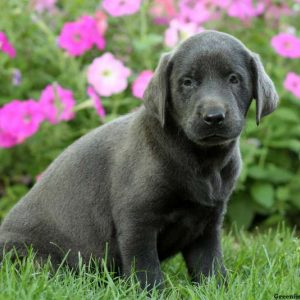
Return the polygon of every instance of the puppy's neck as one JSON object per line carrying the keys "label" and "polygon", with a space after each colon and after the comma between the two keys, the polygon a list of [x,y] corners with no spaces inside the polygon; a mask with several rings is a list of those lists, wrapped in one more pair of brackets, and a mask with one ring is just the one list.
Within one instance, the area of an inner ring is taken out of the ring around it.
{"label": "puppy's neck", "polygon": [[239,149],[239,138],[231,140],[227,144],[213,145],[208,145],[210,146],[196,144],[188,138],[182,129],[169,117],[163,127],[156,118],[149,114],[145,110],[141,110],[141,117],[143,120],[145,134],[148,138],[149,142],[156,144],[156,150],[158,145],[159,146],[161,154],[165,154],[165,156],[183,165],[192,164],[199,164],[200,167],[210,164],[218,164],[221,168],[226,165],[231,158]]}

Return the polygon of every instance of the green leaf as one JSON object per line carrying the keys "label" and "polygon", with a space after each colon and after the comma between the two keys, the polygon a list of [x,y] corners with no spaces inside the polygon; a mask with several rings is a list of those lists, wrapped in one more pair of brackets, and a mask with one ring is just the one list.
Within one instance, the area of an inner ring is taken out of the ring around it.
{"label": "green leaf", "polygon": [[272,164],[269,164],[264,167],[254,166],[249,167],[248,170],[248,176],[255,179],[264,180],[274,183],[278,184],[279,183],[285,183],[290,181],[293,176],[293,174],[289,171],[285,169],[280,168]]}
{"label": "green leaf", "polygon": [[268,175],[266,169],[258,166],[252,166],[248,168],[248,173],[249,177],[256,179],[266,179]]}
{"label": "green leaf", "polygon": [[294,122],[298,124],[299,122],[299,116],[297,112],[298,111],[293,110],[289,108],[282,107],[274,112],[274,118],[276,114],[276,118],[286,121]]}
{"label": "green leaf", "polygon": [[272,206],[274,202],[274,190],[272,185],[267,183],[256,183],[254,184],[253,184],[250,190],[252,196],[255,201],[261,205],[267,208],[273,207]]}
{"label": "green leaf", "polygon": [[285,186],[281,186],[276,189],[276,198],[282,201],[287,201],[289,199],[290,195],[290,191],[289,187]]}
{"label": "green leaf", "polygon": [[294,139],[290,139],[290,140],[270,141],[269,144],[270,146],[274,148],[284,149],[286,148],[295,152],[299,153],[300,151],[300,141]]}
{"label": "green leaf", "polygon": [[253,220],[254,216],[254,211],[251,204],[251,199],[248,198],[246,194],[242,193],[239,193],[233,197],[229,202],[228,211],[228,215],[231,221],[236,223],[236,224],[239,228],[244,227],[246,230],[250,226]]}

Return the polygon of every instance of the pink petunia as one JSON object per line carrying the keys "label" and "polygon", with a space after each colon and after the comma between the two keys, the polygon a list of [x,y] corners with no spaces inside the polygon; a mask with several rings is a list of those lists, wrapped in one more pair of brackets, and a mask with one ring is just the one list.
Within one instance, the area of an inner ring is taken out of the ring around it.
{"label": "pink petunia", "polygon": [[142,72],[141,72],[135,80],[132,85],[132,92],[134,96],[138,98],[143,99],[143,95],[150,81],[153,76],[153,72],[150,70],[146,70]]}
{"label": "pink petunia", "polygon": [[39,174],[35,176],[35,180],[36,182],[40,180],[42,177],[44,173],[42,172],[43,173],[39,173]]}
{"label": "pink petunia", "polygon": [[100,96],[110,96],[121,92],[126,89],[128,84],[127,79],[130,76],[131,72],[122,62],[118,60],[110,53],[106,53],[101,56],[93,60],[92,64],[88,67],[87,74],[87,80],[93,87]]}
{"label": "pink petunia", "polygon": [[273,37],[271,41],[272,46],[278,54],[284,57],[293,58],[299,58],[300,56],[300,39],[290,33],[279,33],[279,34]]}
{"label": "pink petunia", "polygon": [[280,33],[272,38],[271,42],[272,46],[278,54],[284,57],[291,58],[300,58],[300,39],[293,35],[294,34],[286,33]]}
{"label": "pink petunia", "polygon": [[179,3],[179,12],[178,19],[182,22],[195,23],[198,25],[202,24],[208,21],[215,19],[219,17],[219,13],[217,11],[217,6],[215,2],[216,1],[208,0],[199,1],[197,0],[181,0]]}
{"label": "pink petunia", "polygon": [[288,16],[293,14],[293,12],[292,8],[290,8],[288,4],[283,2],[284,1],[275,2],[275,4],[273,0],[264,0],[264,3],[266,7],[265,11],[265,15],[267,19],[273,19],[278,20],[283,16]]}
{"label": "pink petunia", "polygon": [[254,4],[252,0],[247,0],[239,1],[235,0],[230,2],[226,9],[229,16],[237,18],[241,20],[247,20],[259,15],[263,13],[265,8],[265,7],[264,3],[257,1],[256,5]]}
{"label": "pink petunia", "polygon": [[290,91],[293,95],[299,98],[300,98],[300,75],[295,74],[297,73],[289,72],[286,77],[284,82],[284,86],[286,90]]}
{"label": "pink petunia", "polygon": [[180,42],[195,34],[200,32],[204,30],[202,27],[198,27],[196,23],[185,23],[180,21],[176,19],[175,19],[170,22],[169,28],[165,31],[165,34],[164,41],[167,46],[171,48],[178,44]]}
{"label": "pink petunia", "polygon": [[103,0],[102,6],[106,12],[108,12],[111,16],[116,17],[135,14],[140,8],[141,4],[141,0]]}
{"label": "pink petunia", "polygon": [[9,41],[5,33],[4,32],[0,32],[0,50],[5,53],[11,58],[14,58],[16,56],[16,52],[14,48],[10,42]]}
{"label": "pink petunia", "polygon": [[62,121],[68,121],[74,118],[75,115],[73,109],[75,105],[75,100],[74,100],[72,91],[67,89],[63,89],[62,87],[57,84],[52,84],[54,85],[49,85],[42,91],[39,102],[46,119],[52,124],[56,124]]}
{"label": "pink petunia", "polygon": [[56,7],[55,5],[56,5],[57,0],[31,0],[30,3],[33,7],[36,12],[40,13],[47,12],[51,12],[55,11]]}
{"label": "pink petunia", "polygon": [[171,19],[175,17],[177,12],[176,13],[175,1],[173,0],[155,0],[150,10],[150,14],[154,17],[155,23],[160,24],[168,24]]}
{"label": "pink petunia", "polygon": [[93,102],[93,104],[95,108],[97,113],[101,118],[105,117],[106,114],[100,98],[97,94],[93,88],[94,87],[89,86],[87,89],[87,93],[91,98]]}
{"label": "pink petunia", "polygon": [[95,19],[98,31],[100,32],[100,34],[104,35],[106,31],[108,26],[107,21],[107,16],[103,11],[99,10],[95,12]]}
{"label": "pink petunia", "polygon": [[[4,131],[0,128],[0,148],[9,148],[14,146],[18,144],[18,140],[17,136],[14,135]],[[0,112],[0,119],[1,117],[1,110]]]}
{"label": "pink petunia", "polygon": [[89,50],[95,45],[101,50],[105,48],[105,41],[102,33],[98,30],[98,26],[96,20],[90,16],[85,15],[78,20],[74,22],[69,22],[65,23],[59,36],[58,41],[59,46],[67,51],[69,55],[74,56],[79,56]]}
{"label": "pink petunia", "polygon": [[42,121],[44,121],[44,116],[41,110],[39,103],[31,99],[26,101],[14,100],[4,105],[0,112],[0,147],[5,147],[5,148],[14,146],[14,145],[22,143],[25,139],[31,136],[37,132]]}

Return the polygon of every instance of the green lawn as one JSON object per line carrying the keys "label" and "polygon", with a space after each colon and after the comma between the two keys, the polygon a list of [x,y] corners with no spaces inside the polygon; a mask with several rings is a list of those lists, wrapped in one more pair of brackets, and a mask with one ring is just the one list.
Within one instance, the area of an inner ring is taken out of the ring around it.
{"label": "green lawn", "polygon": [[[255,232],[251,233],[234,230],[224,235],[223,243],[225,263],[228,269],[228,287],[217,287],[216,281],[213,277],[205,284],[199,286],[193,285],[188,281],[185,265],[180,255],[162,264],[165,275],[166,287],[163,292],[152,291],[151,299],[256,299],[275,299],[274,295],[300,295],[300,240],[292,231],[280,225],[277,230],[270,230],[264,233]],[[5,259],[0,269],[0,299],[73,299],[147,299],[147,292],[138,290],[138,286],[132,279],[125,282],[120,279],[113,279],[108,273],[104,274],[98,271],[89,271],[86,267],[81,268],[79,274],[75,274],[63,268],[59,269],[53,277],[49,273],[49,265],[42,268],[34,267],[31,259],[25,262],[11,263],[9,259]]]}

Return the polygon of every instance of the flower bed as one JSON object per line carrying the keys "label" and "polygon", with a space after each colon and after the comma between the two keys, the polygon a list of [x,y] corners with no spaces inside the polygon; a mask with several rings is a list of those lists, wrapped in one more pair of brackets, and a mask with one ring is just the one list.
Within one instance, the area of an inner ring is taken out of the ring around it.
{"label": "flower bed", "polygon": [[141,105],[143,94],[161,54],[169,50],[187,37],[207,29],[214,29],[228,32],[239,38],[251,49],[260,54],[268,72],[274,81],[280,95],[281,106],[257,128],[255,124],[253,106],[250,111],[247,126],[241,141],[244,165],[239,185],[230,202],[228,219],[246,227],[262,222],[268,225],[286,219],[293,224],[299,222],[297,215],[300,208],[300,123],[300,4],[299,0],[283,1],[261,0],[256,1],[226,0],[162,0],[144,1],[128,0],[80,1],[32,0],[28,3],[10,1],[0,4],[0,195],[0,217],[27,191],[47,166],[67,145],[91,129],[130,111]]}

